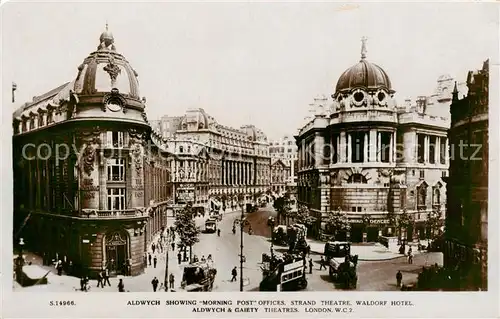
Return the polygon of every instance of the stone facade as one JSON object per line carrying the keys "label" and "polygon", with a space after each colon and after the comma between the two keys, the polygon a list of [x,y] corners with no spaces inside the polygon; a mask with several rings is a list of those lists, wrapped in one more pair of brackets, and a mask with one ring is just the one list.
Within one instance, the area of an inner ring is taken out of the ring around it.
{"label": "stone facade", "polygon": [[290,166],[286,165],[282,160],[279,159],[274,161],[271,165],[271,190],[275,196],[281,196],[287,191],[287,187],[290,181],[290,173],[291,171]]}
{"label": "stone facade", "polygon": [[[247,200],[252,200],[257,196],[263,196],[270,189],[271,163],[267,138],[263,132],[252,125],[243,126],[239,129],[224,126],[218,123],[202,109],[188,109],[184,117],[163,117],[157,124],[155,134],[163,148],[175,156],[171,163],[176,167],[188,169],[187,174],[180,176],[181,171],[171,170],[179,175],[171,176],[176,189],[184,188],[187,182],[191,188],[191,199],[202,209],[233,206],[237,205],[237,194],[243,194]],[[176,192],[176,206],[180,205],[178,194]]]}
{"label": "stone facade", "polygon": [[407,106],[398,106],[393,97],[395,92],[387,75],[382,68],[367,61],[364,52],[360,62],[341,74],[331,100],[325,97],[314,99],[311,115],[296,137],[298,148],[298,202],[308,206],[313,216],[317,218],[316,233],[320,234],[325,228],[325,221],[330,213],[339,210],[346,213],[351,223],[351,241],[377,241],[380,235],[392,236],[396,234],[395,226],[391,225],[388,215],[408,212],[413,224],[399,235],[404,239],[428,238],[430,231],[425,222],[429,213],[439,211],[444,218],[446,195],[446,184],[442,178],[446,176],[448,166],[447,143],[447,131],[449,127],[449,116],[445,117],[434,111],[449,106],[451,100],[450,77],[444,76],[438,79],[437,93],[427,97],[419,97],[414,104],[407,100]]}
{"label": "stone facade", "polygon": [[445,267],[452,269],[461,269],[462,280],[464,289],[475,289],[487,290],[488,217],[488,130],[489,122],[488,113],[489,61],[485,61],[482,69],[476,72],[469,72],[467,79],[467,85],[469,89],[467,96],[460,99],[456,89],[453,93],[453,102],[451,106],[451,128],[449,132],[450,144],[450,172],[447,185],[448,199],[448,210],[446,218],[446,223],[444,259]]}
{"label": "stone facade", "polygon": [[28,249],[43,255],[45,263],[57,260],[71,261],[76,274],[93,276],[103,267],[107,267],[112,274],[140,274],[145,266],[143,259],[146,245],[161,228],[166,226],[168,202],[172,194],[169,168],[166,153],[159,149],[150,138],[151,129],[145,113],[145,99],[139,96],[137,73],[115,48],[113,35],[107,30],[100,36],[98,49],[90,54],[78,68],[78,73],[75,79],[26,103],[13,113],[14,199],[14,228],[17,236],[24,238]]}

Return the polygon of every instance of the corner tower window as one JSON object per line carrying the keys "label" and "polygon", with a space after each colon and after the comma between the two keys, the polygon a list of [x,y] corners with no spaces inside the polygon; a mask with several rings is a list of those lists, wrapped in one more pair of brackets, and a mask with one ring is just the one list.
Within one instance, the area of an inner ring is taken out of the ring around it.
{"label": "corner tower window", "polygon": [[365,134],[367,133],[363,132],[352,132],[351,135],[352,140],[351,145],[351,151],[352,157],[351,159],[352,163],[360,163],[364,162]]}
{"label": "corner tower window", "polygon": [[107,134],[107,141],[108,147],[112,147],[116,148],[123,147],[124,145],[124,134],[123,132],[113,131],[108,131]]}

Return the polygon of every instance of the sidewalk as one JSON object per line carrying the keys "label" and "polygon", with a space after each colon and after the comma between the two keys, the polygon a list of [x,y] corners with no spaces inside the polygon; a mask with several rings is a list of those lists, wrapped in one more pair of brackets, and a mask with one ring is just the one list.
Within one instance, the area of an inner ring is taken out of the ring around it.
{"label": "sidewalk", "polygon": [[[363,261],[374,261],[389,260],[406,256],[390,250],[386,247],[379,243],[375,243],[359,244],[353,243],[355,244],[351,244],[351,255],[359,255],[358,260]],[[307,241],[311,248],[311,252],[322,255],[324,252],[325,242],[314,240],[308,239]],[[412,247],[412,252],[414,256],[423,253],[420,251],[418,251],[418,247],[416,243],[410,243],[408,246]]]}

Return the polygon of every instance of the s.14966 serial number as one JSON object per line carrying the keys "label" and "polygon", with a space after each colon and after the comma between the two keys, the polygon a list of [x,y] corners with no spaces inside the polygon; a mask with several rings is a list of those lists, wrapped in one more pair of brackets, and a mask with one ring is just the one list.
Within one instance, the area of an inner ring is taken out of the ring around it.
{"label": "s.14966 serial number", "polygon": [[74,300],[54,300],[49,302],[49,306],[75,306],[76,304]]}

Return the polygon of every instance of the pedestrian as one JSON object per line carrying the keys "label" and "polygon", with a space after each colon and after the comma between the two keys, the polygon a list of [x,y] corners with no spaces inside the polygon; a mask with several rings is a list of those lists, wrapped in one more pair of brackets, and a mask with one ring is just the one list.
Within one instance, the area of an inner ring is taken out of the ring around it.
{"label": "pedestrian", "polygon": [[312,274],[313,262],[311,257],[309,260],[309,274]]}
{"label": "pedestrian", "polygon": [[236,281],[237,281],[237,269],[235,266],[232,270],[231,274],[232,274],[231,282]]}
{"label": "pedestrian", "polygon": [[97,287],[101,286],[102,289],[104,287],[103,282],[103,272],[101,271],[99,271],[97,281]]}
{"label": "pedestrian", "polygon": [[169,288],[174,289],[174,286],[175,278],[173,273],[171,273],[169,277]]}
{"label": "pedestrian", "polygon": [[152,257],[150,253],[148,253],[148,256],[149,266],[151,266]]}
{"label": "pedestrian", "polygon": [[153,258],[154,268],[156,268],[157,262],[157,258],[156,256]]}
{"label": "pedestrian", "polygon": [[183,254],[183,259],[184,261],[188,261],[187,252],[185,248]]}
{"label": "pedestrian", "polygon": [[413,263],[413,255],[410,247],[410,250],[408,252],[408,263],[411,264]]}
{"label": "pedestrian", "polygon": [[59,260],[56,266],[57,272],[57,273],[60,277],[62,274],[63,266],[61,260]]}
{"label": "pedestrian", "polygon": [[144,257],[143,263],[144,261],[144,266],[148,267],[147,266],[147,256],[145,253],[144,255],[143,259]]}
{"label": "pedestrian", "polygon": [[181,256],[182,257],[180,250],[177,255],[178,262],[179,266],[181,263],[181,258],[182,260]]}
{"label": "pedestrian", "polygon": [[109,271],[107,267],[104,270],[104,281],[103,279],[104,287],[107,283],[111,288],[111,285],[109,279],[110,275],[109,277]]}
{"label": "pedestrian", "polygon": [[151,283],[152,283],[154,293],[155,292],[157,291],[158,283],[159,285],[159,281],[156,276],[155,278],[154,276],[154,278]]}
{"label": "pedestrian", "polygon": [[118,290],[120,292],[125,292],[124,287],[123,279],[119,279]]}
{"label": "pedestrian", "polygon": [[171,243],[172,251],[175,251],[175,242],[173,242]]}
{"label": "pedestrian", "polygon": [[220,237],[221,231],[219,228],[217,231],[218,237]]}
{"label": "pedestrian", "polygon": [[402,277],[403,277],[401,271],[399,270],[396,275],[397,285],[397,287],[401,287]]}
{"label": "pedestrian", "polygon": [[83,275],[80,279],[80,283],[81,291],[86,291],[85,279]]}
{"label": "pedestrian", "polygon": [[320,265],[320,269],[318,270],[322,270],[324,268],[326,271],[326,263],[323,257],[324,256],[321,256]]}
{"label": "pedestrian", "polygon": [[153,255],[155,253],[156,245],[153,243],[151,247],[152,249]]}

